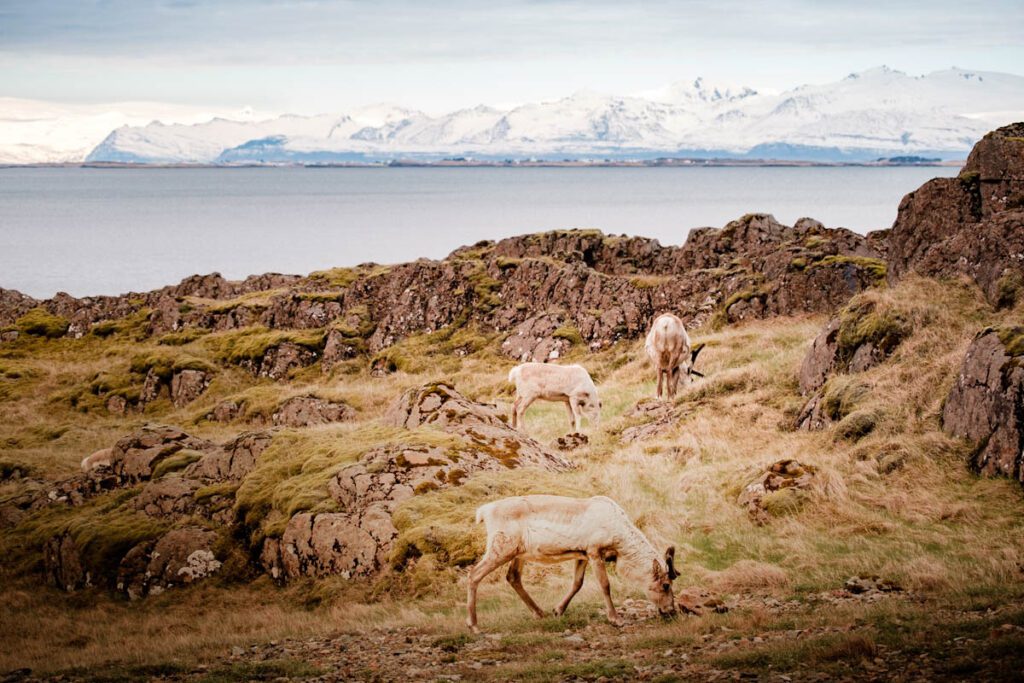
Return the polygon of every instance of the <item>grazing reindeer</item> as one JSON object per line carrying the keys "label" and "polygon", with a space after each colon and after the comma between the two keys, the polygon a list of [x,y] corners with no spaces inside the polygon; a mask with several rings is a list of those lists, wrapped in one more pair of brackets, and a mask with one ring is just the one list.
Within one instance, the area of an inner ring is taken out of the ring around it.
{"label": "grazing reindeer", "polygon": [[644,588],[648,598],[665,617],[676,613],[672,582],[678,575],[673,565],[675,549],[670,546],[662,556],[633,524],[619,505],[607,497],[600,496],[584,499],[547,495],[531,495],[506,498],[483,505],[476,510],[476,522],[485,522],[487,533],[486,553],[469,574],[467,592],[467,626],[477,633],[476,597],[478,585],[488,574],[507,563],[511,563],[506,579],[538,619],[546,615],[523,588],[521,580],[522,569],[527,561],[553,563],[575,560],[575,576],[569,592],[554,611],[554,615],[562,615],[582,585],[588,561],[592,565],[603,592],[609,621],[614,625],[621,624],[611,598],[609,581],[605,569],[605,560],[615,556],[621,574]]}
{"label": "grazing reindeer", "polygon": [[595,385],[586,369],[579,365],[562,366],[553,364],[530,362],[516,366],[509,371],[508,380],[516,386],[516,396],[511,417],[511,426],[516,429],[522,425],[523,415],[529,406],[537,399],[562,402],[566,405],[574,432],[579,433],[581,428],[581,418],[585,414],[594,422],[599,421],[601,405]]}
{"label": "grazing reindeer", "polygon": [[661,399],[663,395],[663,380],[670,400],[675,397],[681,375],[685,371],[688,381],[691,376],[703,377],[703,374],[693,370],[693,365],[704,344],[691,349],[691,343],[681,320],[673,314],[665,313],[655,319],[646,338],[645,348],[658,373],[657,398]]}

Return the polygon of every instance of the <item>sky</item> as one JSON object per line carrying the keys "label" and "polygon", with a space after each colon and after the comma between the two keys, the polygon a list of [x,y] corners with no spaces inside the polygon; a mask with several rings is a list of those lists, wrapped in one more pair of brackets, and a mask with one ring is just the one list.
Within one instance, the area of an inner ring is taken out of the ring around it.
{"label": "sky", "polygon": [[265,112],[331,113],[374,102],[393,102],[435,113],[483,103],[499,106],[554,99],[584,89],[624,95],[702,76],[709,82],[780,90],[804,83],[825,83],[882,63],[915,75],[956,66],[977,70],[1024,73],[1024,4],[1021,0],[885,2],[870,0],[778,0],[771,2],[728,0],[639,1],[491,0],[426,1],[422,0],[210,0],[0,0],[0,96],[83,104],[125,101],[155,101],[197,106],[252,107]]}

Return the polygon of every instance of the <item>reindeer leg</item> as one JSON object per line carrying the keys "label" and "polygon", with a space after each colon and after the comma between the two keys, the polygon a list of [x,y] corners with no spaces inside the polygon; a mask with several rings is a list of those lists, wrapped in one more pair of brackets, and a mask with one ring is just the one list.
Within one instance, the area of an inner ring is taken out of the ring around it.
{"label": "reindeer leg", "polygon": [[520,403],[520,399],[518,395],[517,395],[513,403],[511,414],[511,425],[512,429],[516,429],[518,424],[518,416]]}
{"label": "reindeer leg", "polygon": [[603,558],[598,551],[588,552],[588,557],[596,575],[605,599],[607,617],[610,623],[615,626],[621,626],[622,622],[616,611],[611,597],[610,584],[606,571]]}
{"label": "reindeer leg", "polygon": [[564,613],[571,601],[581,588],[583,584],[587,563],[587,559],[580,559],[576,561],[573,583],[568,593],[563,599],[555,610],[555,615],[560,616]]}
{"label": "reindeer leg", "polygon": [[657,372],[658,372],[658,379],[657,390],[656,394],[658,400],[661,400],[663,392],[662,383],[664,374],[663,370],[659,368]]}
{"label": "reindeer leg", "polygon": [[469,573],[467,584],[467,626],[475,633],[480,633],[477,624],[476,601],[478,585],[487,575],[504,564],[515,558],[517,550],[511,539],[500,532],[489,545],[487,553]]}
{"label": "reindeer leg", "polygon": [[581,431],[582,410],[578,404],[573,404],[570,399],[570,411],[573,416],[573,421],[574,433],[580,433]]}
{"label": "reindeer leg", "polygon": [[543,610],[538,606],[527,592],[522,584],[521,575],[522,568],[525,564],[522,558],[514,558],[511,563],[506,578],[508,582],[528,607],[539,618],[546,616]]}
{"label": "reindeer leg", "polygon": [[568,413],[571,425],[575,426],[576,416],[572,406],[571,399],[566,399],[564,402]]}
{"label": "reindeer leg", "polygon": [[525,412],[536,399],[533,395],[529,397],[519,399],[518,416],[517,424],[519,429],[525,429],[524,418]]}

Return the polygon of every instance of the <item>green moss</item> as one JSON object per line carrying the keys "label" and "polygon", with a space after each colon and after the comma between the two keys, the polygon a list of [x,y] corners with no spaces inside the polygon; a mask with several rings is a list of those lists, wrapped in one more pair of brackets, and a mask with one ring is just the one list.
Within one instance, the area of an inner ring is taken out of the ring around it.
{"label": "green moss", "polygon": [[151,371],[163,381],[168,382],[175,373],[185,370],[198,370],[209,373],[215,372],[215,368],[208,362],[195,356],[178,354],[167,352],[158,351],[149,353],[136,355],[132,359],[130,365],[131,372],[141,375],[146,375]]}
{"label": "green moss", "polygon": [[639,289],[652,289],[672,281],[674,279],[670,276],[640,275],[630,278],[630,283],[635,287]]}
{"label": "green moss", "polygon": [[875,284],[880,284],[885,281],[887,273],[887,265],[884,260],[876,258],[842,255],[831,255],[825,257],[810,264],[810,268],[819,267],[828,267],[836,265],[853,265],[869,275]]}
{"label": "green moss", "polygon": [[201,487],[192,495],[197,502],[203,502],[216,497],[224,497],[233,496],[239,487],[240,483],[228,481]]}
{"label": "green moss", "polygon": [[131,499],[138,493],[138,489],[127,489],[94,498],[77,507],[51,506],[43,509],[26,519],[0,543],[0,549],[11,559],[17,559],[25,553],[35,556],[47,540],[67,533],[81,551],[83,565],[91,574],[94,581],[115,577],[120,560],[130,549],[139,543],[157,538],[170,527],[166,521],[158,520],[133,509]]}
{"label": "green moss", "polygon": [[[252,292],[243,295],[229,300],[218,300],[208,304],[208,310],[213,313],[221,313],[228,312],[237,308],[243,307],[255,310],[262,310],[268,307],[273,299],[277,296],[284,294],[287,291],[283,289],[271,289]],[[202,303],[206,300],[195,299],[192,303]]]}
{"label": "green moss", "polygon": [[502,287],[503,283],[489,275],[483,265],[480,264],[466,275],[468,282],[475,296],[475,307],[482,313],[487,313],[500,306],[502,302],[499,293]]}
{"label": "green moss", "polygon": [[835,434],[837,438],[849,441],[857,441],[871,433],[876,427],[879,420],[879,416],[877,412],[873,410],[856,410],[845,417],[836,425]]}
{"label": "green moss", "polygon": [[15,328],[23,334],[48,338],[58,338],[65,335],[70,325],[69,321],[63,317],[52,314],[43,308],[37,307],[27,312],[15,321]]}
{"label": "green moss", "polygon": [[1012,308],[1020,298],[1022,292],[1024,292],[1024,274],[1017,270],[1008,270],[999,279],[996,284],[996,309]]}
{"label": "green moss", "polygon": [[233,364],[262,359],[269,349],[288,342],[317,351],[322,351],[324,343],[324,330],[272,330],[262,327],[251,327],[233,331],[208,335],[203,341],[204,345],[218,360]]}
{"label": "green moss", "polygon": [[903,312],[887,306],[881,306],[869,299],[853,302],[840,313],[840,326],[837,337],[837,354],[841,360],[849,361],[859,346],[869,343],[884,354],[888,354],[900,344],[911,332],[911,326]]}
{"label": "green moss", "polygon": [[804,270],[808,264],[807,258],[798,257],[791,259],[790,265],[790,269],[800,271]]}
{"label": "green moss", "polygon": [[997,330],[998,337],[1005,347],[1007,355],[1014,357],[1024,356],[1024,327],[1017,326],[1015,327],[1005,327]]}
{"label": "green moss", "polygon": [[204,455],[197,451],[189,449],[181,449],[175,453],[160,460],[153,470],[152,479],[158,479],[172,472],[176,472],[201,459]]}
{"label": "green moss", "polygon": [[804,242],[804,246],[809,249],[817,249],[829,243],[829,241],[826,237],[819,235],[812,235],[807,237]]}
{"label": "green moss", "polygon": [[390,267],[376,264],[365,264],[354,267],[342,267],[313,272],[309,276],[310,280],[318,281],[329,286],[340,289],[347,289],[359,279],[368,279],[388,273],[391,269]]}
{"label": "green moss", "polygon": [[157,339],[157,344],[165,346],[182,346],[193,342],[201,338],[210,333],[210,330],[202,328],[191,328],[191,327],[179,331],[166,334]]}
{"label": "green moss", "polygon": [[870,386],[857,378],[846,375],[838,375],[829,379],[823,390],[822,409],[831,420],[839,420],[850,414],[870,393]]}
{"label": "green moss", "polygon": [[584,341],[579,330],[575,326],[569,325],[563,325],[551,333],[553,338],[566,340],[571,344],[575,346],[582,346]]}
{"label": "green moss", "polygon": [[495,262],[499,269],[503,271],[514,269],[518,267],[522,263],[522,259],[509,257],[498,257]]}
{"label": "green moss", "polygon": [[330,302],[340,302],[344,295],[344,291],[331,292],[302,292],[297,295],[299,299],[306,301],[329,303]]}

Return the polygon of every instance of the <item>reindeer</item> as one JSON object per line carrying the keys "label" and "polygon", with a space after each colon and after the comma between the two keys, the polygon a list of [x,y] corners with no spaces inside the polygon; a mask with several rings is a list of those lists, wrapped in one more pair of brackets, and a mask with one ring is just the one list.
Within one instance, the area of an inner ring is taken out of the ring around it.
{"label": "reindeer", "polygon": [[704,344],[693,348],[681,320],[670,312],[656,317],[646,338],[645,348],[658,374],[657,398],[661,399],[663,395],[663,380],[670,400],[675,397],[680,377],[684,370],[688,381],[692,376],[703,377],[702,373],[693,370],[693,365]]}
{"label": "reindeer", "polygon": [[529,406],[538,399],[565,403],[575,433],[579,433],[581,428],[581,418],[585,414],[594,422],[599,421],[601,404],[593,381],[586,369],[579,365],[562,366],[553,364],[527,362],[510,369],[508,381],[515,384],[516,392],[511,419],[511,427],[517,428],[522,426],[523,415]]}
{"label": "reindeer", "polygon": [[582,586],[588,562],[593,568],[604,595],[608,620],[614,625],[622,625],[611,598],[609,582],[604,562],[615,557],[621,574],[645,589],[648,598],[665,617],[676,613],[672,582],[678,575],[673,565],[675,548],[670,546],[663,555],[659,554],[645,536],[635,527],[621,507],[611,499],[601,496],[583,499],[549,495],[530,495],[506,498],[483,505],[476,510],[476,523],[485,522],[487,533],[486,553],[469,573],[467,591],[467,624],[474,633],[478,633],[476,607],[477,586],[491,572],[507,563],[511,563],[505,578],[531,611],[540,619],[546,615],[527,593],[520,579],[526,561],[553,563],[575,560],[575,573],[571,588],[554,611],[555,615],[561,616]]}

